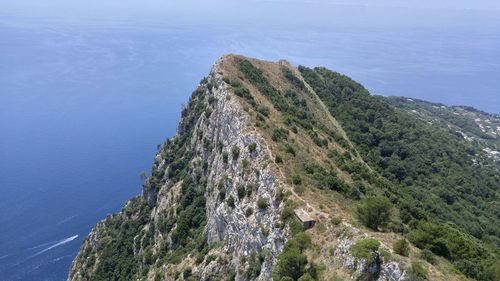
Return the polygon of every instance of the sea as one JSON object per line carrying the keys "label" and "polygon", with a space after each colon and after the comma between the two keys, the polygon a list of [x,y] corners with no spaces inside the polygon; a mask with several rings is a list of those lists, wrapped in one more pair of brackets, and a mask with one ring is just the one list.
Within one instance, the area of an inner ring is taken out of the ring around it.
{"label": "sea", "polygon": [[141,192],[140,171],[150,171],[157,145],[174,135],[182,106],[216,60],[225,54],[232,53],[274,61],[284,58],[294,65],[323,66],[345,74],[360,82],[374,94],[406,96],[452,105],[470,105],[490,113],[500,113],[500,14],[498,10],[448,9],[441,7],[382,7],[335,5],[306,1],[250,1],[251,7],[200,4],[199,8],[180,6],[161,8],[136,6],[127,7],[132,1],[101,7],[98,1],[72,6],[59,1],[60,6],[50,6],[24,0],[23,5],[0,1],[0,280],[65,280],[71,263],[84,239],[96,223],[120,209],[126,201]]}

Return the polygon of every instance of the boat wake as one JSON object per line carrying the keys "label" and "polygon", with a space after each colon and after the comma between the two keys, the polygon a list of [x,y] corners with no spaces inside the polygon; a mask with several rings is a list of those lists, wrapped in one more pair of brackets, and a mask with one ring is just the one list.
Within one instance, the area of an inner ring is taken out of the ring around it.
{"label": "boat wake", "polygon": [[69,237],[62,240],[40,251],[29,257],[30,258],[37,256],[50,250],[65,244],[70,242],[78,238],[78,235],[74,235],[74,236]]}

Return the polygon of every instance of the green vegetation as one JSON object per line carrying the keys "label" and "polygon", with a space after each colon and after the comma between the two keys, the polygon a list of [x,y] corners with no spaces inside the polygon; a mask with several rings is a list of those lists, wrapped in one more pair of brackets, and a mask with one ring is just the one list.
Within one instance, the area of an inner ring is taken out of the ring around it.
{"label": "green vegetation", "polygon": [[[240,72],[244,75],[245,79],[258,89],[270,102],[276,110],[280,112],[285,123],[291,128],[294,133],[298,133],[296,125],[305,129],[314,142],[321,146],[325,145],[326,140],[320,138],[314,128],[317,121],[313,118],[306,101],[297,91],[308,92],[304,84],[291,70],[286,67],[282,67],[282,76],[292,84],[293,89],[288,89],[281,91],[275,88],[268,79],[262,70],[258,68],[246,59],[238,58],[236,61],[236,65]],[[281,131],[273,131],[272,140],[279,141],[286,139],[287,136],[283,135]],[[262,112],[258,109],[257,111],[262,113],[266,117],[266,111]],[[287,130],[286,135],[289,135]]]}
{"label": "green vegetation", "polygon": [[240,200],[244,198],[246,194],[246,190],[244,185],[242,184],[238,184],[237,189],[237,193],[238,197]]}
{"label": "green vegetation", "polygon": [[292,145],[291,145],[287,143],[286,145],[285,143],[285,152],[286,152],[294,156],[296,156],[296,154],[295,150]]}
{"label": "green vegetation", "polygon": [[259,209],[263,210],[267,209],[268,205],[268,203],[266,199],[261,197],[257,200],[257,205]]}
{"label": "green vegetation", "polygon": [[408,273],[411,279],[412,280],[419,281],[428,280],[427,277],[427,271],[423,264],[417,261],[413,261],[411,264],[410,268],[408,269]]}
{"label": "green vegetation", "polygon": [[231,151],[233,160],[237,160],[240,154],[240,148],[237,146],[233,146]]}
{"label": "green vegetation", "polygon": [[248,147],[249,152],[251,153],[255,152],[257,146],[255,142],[253,142],[249,144]]}
{"label": "green vegetation", "polygon": [[405,239],[400,239],[402,240],[398,240],[393,243],[393,249],[396,254],[400,254],[399,255],[408,257],[410,252],[410,247],[409,242]]}
{"label": "green vegetation", "polygon": [[253,208],[249,207],[248,207],[245,212],[246,217],[250,217],[253,213]]}
{"label": "green vegetation", "polygon": [[268,116],[269,116],[270,111],[268,107],[261,105],[260,104],[257,108],[257,112],[267,117]]}
{"label": "green vegetation", "polygon": [[310,238],[305,232],[299,232],[292,237],[285,245],[283,252],[278,256],[278,260],[273,272],[273,280],[317,280],[318,276],[318,271],[313,264],[308,264],[307,256],[302,252],[311,246],[311,242]]}
{"label": "green vegetation", "polygon": [[305,90],[305,84],[294,74],[293,73],[290,69],[286,67],[282,67],[282,72],[284,77],[293,85],[300,90]]}
{"label": "green vegetation", "polygon": [[378,231],[379,227],[383,227],[387,225],[390,220],[391,215],[392,205],[388,199],[384,197],[366,197],[360,206],[358,206],[357,212],[360,220],[367,226]]}
{"label": "green vegetation", "polygon": [[250,105],[255,106],[256,104],[254,98],[251,94],[248,89],[243,86],[238,80],[229,80],[228,78],[224,78],[224,81],[232,86],[236,95],[245,99]]}
{"label": "green vegetation", "polygon": [[288,136],[288,131],[282,128],[276,128],[278,129],[274,129],[272,133],[272,140],[276,142],[282,141],[283,140],[287,140]]}
{"label": "green vegetation", "polygon": [[261,251],[261,253],[257,254],[257,253],[253,251],[250,255],[249,260],[249,265],[247,269],[243,275],[247,280],[252,280],[256,278],[260,275],[261,271],[261,266],[264,260],[264,256]]}
{"label": "green vegetation", "polygon": [[279,164],[284,162],[283,161],[283,160],[281,156],[277,154],[275,157],[275,163]]}
{"label": "green vegetation", "polygon": [[235,206],[235,200],[233,196],[231,194],[228,198],[227,203],[230,208],[234,208]]}
{"label": "green vegetation", "polygon": [[420,258],[430,263],[431,264],[436,264],[437,261],[435,256],[433,252],[427,249],[423,249],[420,254]]}
{"label": "green vegetation", "polygon": [[380,242],[377,240],[367,238],[369,239],[364,239],[360,240],[355,244],[351,247],[352,252],[354,256],[359,258],[370,259],[372,258],[374,253],[378,250],[380,246]]}
{"label": "green vegetation", "polygon": [[321,189],[329,189],[341,192],[345,192],[350,189],[344,182],[337,177],[336,173],[332,170],[328,172],[322,167],[318,164],[306,163],[304,166],[304,171],[314,180],[317,187]]}
{"label": "green vegetation", "polygon": [[180,205],[177,210],[177,222],[175,230],[171,233],[172,243],[182,247],[192,242],[192,234],[197,231],[202,232],[206,219],[205,211],[206,213],[205,204],[204,189],[200,188],[200,186],[193,182],[189,176],[183,181],[181,190],[182,194],[180,201]]}
{"label": "green vegetation", "polygon": [[[104,224],[106,230],[105,235],[101,240],[100,249],[100,261],[93,276],[93,280],[127,280],[139,273],[140,257],[134,256],[133,253],[134,237],[147,222],[150,209],[140,198],[137,197],[132,199],[129,203],[123,210],[122,214],[109,217]],[[95,262],[88,266],[92,266]]]}
{"label": "green vegetation", "polygon": [[409,240],[418,247],[423,249],[427,249],[438,255],[448,259],[461,271],[469,276],[473,276],[477,279],[484,280],[492,280],[495,273],[496,260],[499,259],[481,244],[479,240],[456,229],[449,225],[445,225],[422,220],[408,235]]}
{"label": "green vegetation", "polygon": [[300,175],[293,175],[292,178],[292,183],[295,185],[300,185],[302,182],[302,177],[301,179]]}
{"label": "green vegetation", "polygon": [[[374,169],[374,174],[362,177],[371,185],[377,187],[398,209],[401,220],[411,231],[408,237],[417,246],[423,249],[429,248],[434,253],[447,258],[454,263],[457,268],[469,277],[484,280],[493,280],[494,260],[499,257],[500,235],[500,217],[498,212],[499,168],[486,162],[474,165],[470,154],[474,149],[467,143],[461,141],[448,131],[432,125],[393,107],[382,98],[371,96],[363,86],[347,77],[323,68],[313,68],[299,67],[299,71],[330,111],[340,123],[364,161]],[[359,210],[360,219],[369,227],[377,229],[387,223],[387,219],[381,221],[375,216],[370,215],[369,205],[362,205]],[[427,224],[433,224],[432,230],[437,229],[435,237],[427,237],[421,227],[429,228]]]}
{"label": "green vegetation", "polygon": [[332,217],[331,219],[331,223],[336,226],[340,224],[342,221],[342,219],[338,217]]}

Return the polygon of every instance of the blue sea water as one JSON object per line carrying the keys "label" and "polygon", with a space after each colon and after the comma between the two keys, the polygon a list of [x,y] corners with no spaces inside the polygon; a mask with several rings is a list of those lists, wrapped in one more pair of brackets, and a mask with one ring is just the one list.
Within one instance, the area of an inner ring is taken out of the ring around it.
{"label": "blue sea water", "polygon": [[444,26],[438,22],[397,25],[392,23],[367,21],[359,23],[332,21],[326,16],[316,23],[313,18],[298,24],[293,18],[281,22],[270,17],[260,21],[232,18],[225,21],[168,20],[142,21],[83,21],[4,13],[0,14],[0,280],[64,280],[71,262],[84,238],[96,223],[110,213],[116,212],[130,198],[141,191],[140,171],[148,170],[152,163],[156,145],[174,134],[181,106],[217,58],[226,53],[237,53],[269,60],[287,59],[294,65],[323,66],[347,74],[363,84],[375,94],[409,96],[447,104],[467,104],[489,112],[500,113],[500,24],[496,12],[455,12]]}

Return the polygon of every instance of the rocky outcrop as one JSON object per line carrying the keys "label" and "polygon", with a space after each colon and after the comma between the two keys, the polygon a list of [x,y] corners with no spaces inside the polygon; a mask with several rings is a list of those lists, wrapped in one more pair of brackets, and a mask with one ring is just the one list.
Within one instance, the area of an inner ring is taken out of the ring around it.
{"label": "rocky outcrop", "polygon": [[[242,259],[249,256],[252,252],[267,252],[258,280],[270,280],[273,264],[286,239],[286,230],[274,227],[279,220],[279,203],[275,202],[274,195],[281,181],[271,169],[272,164],[269,160],[268,148],[256,131],[247,120],[247,115],[227,84],[223,80],[219,72],[219,66],[216,62],[205,83],[212,87],[205,89],[206,101],[211,113],[203,115],[195,124],[190,147],[196,156],[192,162],[202,163],[208,168],[203,172],[207,182],[206,194],[205,192],[207,221],[204,232],[210,245],[220,244],[219,254],[223,253],[229,261],[228,265],[209,263],[193,268],[193,272],[198,274],[203,279],[209,279],[214,273],[227,272],[229,267],[238,268]],[[156,199],[153,215],[157,217],[173,205],[175,196],[169,196],[171,188],[167,182],[159,191],[158,196],[145,191],[142,196],[147,200]],[[266,200],[268,207],[260,210],[256,203],[258,199]],[[238,194],[238,187],[245,187],[245,195]],[[228,205],[229,197],[235,199],[234,207]],[[225,200],[221,200],[220,190],[225,190]],[[255,147],[250,151],[250,144]],[[250,209],[254,212],[249,215]],[[160,165],[159,169],[165,168]]]}
{"label": "rocky outcrop", "polygon": [[[277,194],[286,189],[302,204],[320,216],[323,224],[329,215],[317,210],[299,196],[285,179],[283,173],[275,162],[274,148],[256,126],[248,110],[225,78],[222,59],[215,64],[207,77],[203,79],[187,105],[183,110],[176,135],[160,148],[155,158],[151,176],[146,180],[141,196],[130,201],[119,214],[110,217],[98,224],[88,236],[72,265],[68,280],[89,280],[106,270],[101,265],[113,258],[126,260],[120,263],[112,263],[113,269],[129,279],[142,280],[173,280],[177,279],[214,280],[271,280],[273,269],[286,242],[291,236],[289,226],[283,222],[281,216],[284,204]],[[335,260],[334,267],[351,271],[353,279],[364,273],[373,273],[381,280],[405,280],[406,274],[397,263],[383,261],[378,254],[373,265],[354,257],[351,252],[352,245],[365,234],[348,224],[344,224],[356,237],[340,237],[332,255]],[[180,212],[195,206],[204,208],[204,218],[197,220],[201,226],[186,224],[182,230],[180,219],[187,219]],[[323,122],[334,122],[324,106],[311,111],[322,116],[329,116]],[[179,235],[189,235],[191,240],[185,245],[181,245]],[[308,95],[315,95],[310,88],[304,88]],[[116,246],[117,237],[126,241]],[[304,100],[300,100],[300,105],[309,104]],[[115,256],[124,253],[131,256]],[[201,197],[195,198],[201,192]]]}

